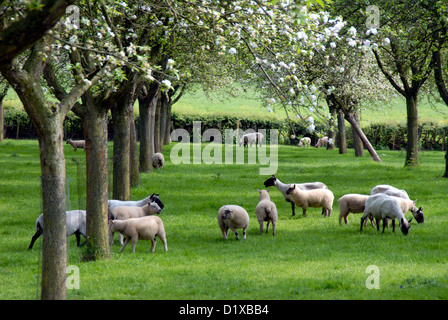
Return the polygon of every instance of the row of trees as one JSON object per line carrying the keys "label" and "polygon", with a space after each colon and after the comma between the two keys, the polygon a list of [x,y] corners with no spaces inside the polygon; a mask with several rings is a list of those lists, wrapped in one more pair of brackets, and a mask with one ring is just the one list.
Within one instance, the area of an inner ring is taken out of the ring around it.
{"label": "row of trees", "polygon": [[[187,90],[200,83],[206,92],[222,89],[236,81],[255,85],[270,106],[281,106],[291,115],[309,123],[309,130],[314,131],[314,118],[321,118],[331,124],[330,131],[335,140],[335,123],[343,133],[344,118],[349,121],[356,134],[375,160],[380,160],[362,131],[357,120],[357,109],[389,99],[396,91],[406,96],[408,103],[408,148],[407,165],[417,165],[418,155],[414,142],[418,92],[434,71],[434,78],[442,97],[448,96],[443,76],[446,72],[447,62],[443,57],[446,35],[445,7],[441,1],[411,2],[411,6],[400,2],[378,1],[382,24],[377,28],[365,29],[366,13],[363,2],[332,1],[331,6],[317,0],[287,1],[247,0],[235,1],[181,0],[113,1],[0,1],[0,72],[19,96],[38,134],[42,172],[43,210],[46,223],[43,239],[42,282],[42,299],[64,299],[66,254],[65,221],[65,163],[63,151],[63,121],[68,111],[72,110],[84,120],[87,170],[87,218],[88,248],[94,259],[109,258],[107,223],[108,178],[107,171],[107,113],[112,112],[114,131],[113,168],[113,199],[129,200],[131,185],[139,183],[139,172],[149,171],[149,157],[169,141],[170,106]],[[138,99],[141,117],[140,148],[138,152],[132,108]],[[419,16],[424,18],[424,28],[409,29]],[[362,153],[362,145],[357,143],[357,155]],[[379,69],[386,77],[378,76]],[[394,53],[408,54],[400,57]],[[339,134],[341,146],[343,134]],[[404,10],[413,10],[411,15]]]}

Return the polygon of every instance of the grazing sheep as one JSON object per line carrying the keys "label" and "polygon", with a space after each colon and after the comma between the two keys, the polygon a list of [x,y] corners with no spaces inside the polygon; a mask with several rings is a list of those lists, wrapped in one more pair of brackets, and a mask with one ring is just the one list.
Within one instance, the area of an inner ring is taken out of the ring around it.
{"label": "grazing sheep", "polygon": [[[66,236],[68,237],[75,234],[77,242],[77,246],[80,247],[80,234],[87,238],[86,229],[86,210],[72,210],[70,211],[66,211]],[[37,219],[35,224],[36,228],[36,232],[33,236],[30,244],[28,249],[32,249],[35,242],[40,236],[43,232],[44,226],[44,216],[42,213]]]}
{"label": "grazing sheep", "polygon": [[326,136],[323,137],[318,139],[318,140],[315,146],[317,148],[323,147],[327,147],[328,141],[328,137]]}
{"label": "grazing sheep", "polygon": [[304,137],[300,139],[298,146],[301,147],[309,147],[311,144],[311,139],[308,137]]}
{"label": "grazing sheep", "polygon": [[[263,183],[266,188],[272,186],[274,186],[278,188],[282,194],[286,201],[291,203],[292,213],[293,216],[295,216],[295,204],[293,200],[292,195],[286,193],[290,185],[291,184],[285,184],[283,183],[273,175],[269,178]],[[328,188],[324,183],[320,182],[311,182],[309,183],[304,183],[298,184],[296,183],[295,185],[302,190],[323,189],[328,189]]]}
{"label": "grazing sheep", "polygon": [[[117,207],[112,210],[112,214],[113,214],[116,220],[126,220],[126,219],[142,217],[156,214],[160,214],[161,210],[162,210],[156,202],[148,202],[146,206],[140,207],[135,207],[123,206]],[[120,233],[118,237],[120,244],[123,244],[123,238]],[[113,242],[113,231],[111,234],[111,242]]]}
{"label": "grazing sheep", "polygon": [[418,208],[415,205],[416,201],[405,199],[401,197],[390,196],[393,198],[397,200],[402,210],[403,214],[405,214],[409,211],[410,211],[418,223],[422,223],[424,222],[424,218],[423,211],[422,207]]}
{"label": "grazing sheep", "polygon": [[158,169],[162,169],[164,165],[164,158],[163,154],[159,153],[155,153],[151,158],[151,163],[153,168]]}
{"label": "grazing sheep", "polygon": [[151,240],[151,253],[154,253],[156,244],[156,237],[157,235],[164,245],[165,251],[168,251],[166,238],[166,234],[163,222],[159,217],[155,216],[144,216],[146,217],[132,218],[125,220],[111,220],[110,229],[112,234],[116,231],[124,235],[126,238],[125,242],[119,252],[120,254],[131,241],[132,245],[132,253],[135,253],[135,248],[138,240]]}
{"label": "grazing sheep", "polygon": [[238,233],[236,229],[241,227],[243,230],[243,238],[246,239],[246,231],[248,227],[249,223],[249,216],[246,210],[240,206],[236,205],[224,205],[219,209],[217,218],[218,220],[218,224],[220,228],[225,239],[228,239],[227,234],[229,228],[234,232],[237,240],[239,240]]}
{"label": "grazing sheep", "polygon": [[152,195],[141,200],[135,201],[126,201],[116,200],[114,199],[108,200],[108,205],[111,210],[115,209],[115,208],[120,206],[137,207],[141,207],[145,206],[148,202],[156,202],[162,210],[164,208],[164,204],[163,203],[160,199],[158,194],[153,193]]}
{"label": "grazing sheep", "polygon": [[370,195],[372,195],[380,193],[386,194],[390,196],[400,197],[409,200],[410,198],[405,190],[401,190],[389,185],[378,185],[371,189]]}
{"label": "grazing sheep", "polygon": [[78,149],[76,148],[81,148],[85,150],[85,140],[72,140],[71,138],[67,140],[66,144],[71,144],[73,147],[75,152]]}
{"label": "grazing sheep", "polygon": [[327,217],[331,216],[334,197],[333,193],[328,189],[320,189],[306,190],[302,190],[294,185],[296,184],[291,184],[286,193],[292,195],[294,202],[298,207],[302,207],[303,211],[303,216],[306,216],[306,211],[308,207],[322,207],[324,216]]}
{"label": "grazing sheep", "polygon": [[250,132],[252,133],[248,133],[242,136],[239,143],[239,147],[243,145],[243,147],[248,146],[249,142],[250,144],[251,147],[255,142],[255,147],[257,144],[258,143],[260,147],[262,146],[262,142],[264,138],[263,134],[259,132]]}
{"label": "grazing sheep", "polygon": [[259,234],[262,234],[263,230],[263,222],[267,220],[266,233],[268,233],[269,223],[272,222],[273,235],[275,235],[276,225],[278,217],[277,209],[275,203],[270,200],[269,192],[270,190],[269,188],[266,190],[261,190],[257,189],[260,194],[260,200],[256,207],[255,212],[260,226],[259,230]]}
{"label": "grazing sheep", "polygon": [[[346,194],[337,200],[339,207],[340,211],[339,218],[339,224],[342,225],[342,219],[344,219],[345,224],[348,224],[348,218],[349,213],[363,213],[365,208],[365,202],[369,196],[360,194]],[[373,218],[370,218],[372,225],[373,227]]]}
{"label": "grazing sheep", "polygon": [[395,219],[399,219],[399,226],[403,234],[407,235],[409,231],[412,218],[407,222],[399,204],[397,200],[383,193],[379,193],[371,196],[366,200],[365,208],[363,216],[361,219],[361,232],[363,227],[363,223],[367,216],[371,215],[375,218],[378,232],[379,230],[380,219],[383,221],[383,234],[386,226],[386,219],[392,219],[393,232],[395,232]]}

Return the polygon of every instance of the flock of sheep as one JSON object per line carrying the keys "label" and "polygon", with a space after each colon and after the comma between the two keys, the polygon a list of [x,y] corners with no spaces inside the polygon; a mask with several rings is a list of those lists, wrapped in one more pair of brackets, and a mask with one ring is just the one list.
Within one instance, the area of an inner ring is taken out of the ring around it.
{"label": "flock of sheep", "polygon": [[[405,190],[401,190],[389,185],[377,185],[371,190],[370,195],[354,194],[345,194],[337,200],[340,212],[339,217],[339,224],[348,223],[348,214],[353,213],[362,213],[360,231],[367,223],[367,218],[379,231],[381,220],[383,224],[383,234],[391,219],[394,233],[395,231],[395,219],[399,221],[399,227],[404,235],[408,234],[411,220],[406,220],[405,215],[409,210],[418,223],[424,223],[423,209],[415,207],[415,201],[411,200]],[[133,253],[139,239],[151,241],[151,252],[155,252],[156,236],[163,242],[165,252],[168,250],[165,230],[163,221],[157,216],[165,206],[156,193],[146,198],[138,201],[108,200],[109,209],[108,214],[111,244],[114,240],[114,233],[119,232],[118,240],[122,247],[119,252],[123,251],[131,241]],[[269,225],[272,224],[272,234],[275,235],[278,216],[277,208],[274,202],[270,200],[269,187],[275,187],[280,191],[287,202],[291,203],[292,215],[295,216],[295,206],[302,208],[304,217],[309,207],[322,208],[322,214],[326,217],[331,216],[334,200],[334,195],[323,182],[296,183],[282,183],[274,174],[264,182],[265,190],[259,190],[259,202],[255,208],[255,212],[259,225],[259,235],[263,232],[264,222],[266,222],[266,233],[269,233]],[[237,239],[239,239],[238,228],[243,230],[243,239],[246,239],[246,232],[249,225],[249,214],[243,207],[231,204],[221,207],[218,211],[217,219],[224,238],[228,240],[228,229],[233,231]],[[86,211],[82,210],[66,211],[66,224],[67,238],[75,233],[78,247],[80,245],[80,235],[86,236]],[[263,135],[256,133],[249,133],[242,137],[239,144],[245,146],[261,144],[263,140]],[[42,213],[36,221],[36,232],[33,236],[28,249],[32,249],[34,243],[43,232],[44,224]],[[152,159],[153,168],[163,168],[164,160],[162,153],[156,153]],[[72,145],[75,151],[79,148],[85,148],[85,140],[75,141],[70,139],[66,142]],[[316,144],[316,148],[328,144],[328,137],[323,137]],[[311,142],[309,138],[301,138],[299,146],[309,146]]]}

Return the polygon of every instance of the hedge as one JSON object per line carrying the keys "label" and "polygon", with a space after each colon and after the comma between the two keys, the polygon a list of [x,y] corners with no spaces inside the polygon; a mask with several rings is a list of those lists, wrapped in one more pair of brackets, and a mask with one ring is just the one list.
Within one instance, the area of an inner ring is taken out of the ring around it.
{"label": "hedge", "polygon": [[[252,129],[266,129],[269,137],[269,129],[277,129],[279,133],[279,144],[297,143],[297,140],[290,141],[291,130],[289,122],[281,119],[256,117],[250,118],[239,118],[235,116],[206,114],[202,115],[185,114],[173,112],[172,121],[173,128],[182,128],[187,130],[192,138],[193,132],[193,121],[200,121],[202,134],[206,129],[219,129],[224,138],[225,129],[234,129],[238,127],[243,130]],[[376,149],[383,149],[398,150],[406,148],[406,125],[372,124],[363,128],[364,133]],[[5,138],[33,139],[37,137],[29,118],[23,109],[4,107]],[[419,124],[420,144],[422,150],[446,150],[448,126],[439,126],[430,122]],[[72,112],[69,112],[64,123],[66,136],[75,139],[83,138],[83,121]],[[303,123],[296,121],[291,121],[295,134],[299,137],[307,135],[306,127]],[[110,113],[108,131],[109,139],[113,139],[113,133]],[[351,130],[346,130],[347,134],[348,146],[352,146]],[[140,123],[138,115],[135,116],[137,131]],[[316,131],[319,132],[323,129],[316,123]]]}

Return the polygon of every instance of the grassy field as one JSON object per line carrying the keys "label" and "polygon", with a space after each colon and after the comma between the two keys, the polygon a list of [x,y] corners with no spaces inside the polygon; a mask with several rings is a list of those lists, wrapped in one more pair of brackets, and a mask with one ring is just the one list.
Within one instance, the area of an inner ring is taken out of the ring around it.
{"label": "grassy field", "polygon": [[[448,180],[442,178],[444,161],[442,152],[420,152],[421,166],[409,170],[403,167],[405,154],[399,151],[381,151],[382,163],[375,163],[369,157],[355,158],[352,153],[345,155],[316,148],[302,149],[292,146],[279,146],[279,167],[276,175],[283,182],[323,181],[333,191],[336,199],[347,193],[368,193],[374,185],[387,183],[404,189],[424,208],[425,224],[413,223],[408,236],[387,228],[384,235],[369,227],[361,233],[359,229],[360,214],[350,214],[349,225],[338,225],[339,208],[335,200],[332,217],[324,218],[318,209],[309,209],[306,218],[302,217],[300,208],[296,217],[291,217],[291,208],[276,188],[271,188],[270,194],[279,211],[277,235],[267,234],[258,235],[258,224],[254,212],[258,199],[257,188],[262,188],[267,176],[259,175],[260,164],[173,164],[169,158],[173,144],[164,148],[166,162],[165,169],[141,175],[142,185],[132,189],[132,200],[141,199],[154,192],[159,193],[166,206],[161,214],[167,233],[169,251],[165,253],[159,240],[154,254],[150,254],[150,242],[140,241],[133,255],[129,246],[119,255],[120,244],[113,245],[111,258],[105,261],[83,262],[83,249],[77,248],[74,236],[68,240],[68,264],[77,266],[80,271],[80,289],[68,290],[68,299],[255,299],[291,300],[315,299],[448,299],[448,222],[446,193]],[[37,141],[6,140],[0,144],[0,291],[0,299],[38,299],[40,294],[41,238],[37,241],[33,250],[27,249],[34,231],[34,222],[41,211],[39,154]],[[70,210],[83,208],[85,200],[85,157],[82,151],[75,152],[66,144],[65,149]],[[246,208],[251,219],[246,240],[237,241],[231,231],[228,240],[224,240],[218,227],[216,218],[218,210],[223,204],[238,204]],[[366,289],[366,281],[369,275],[366,270],[371,264],[379,268],[379,289]]]}

